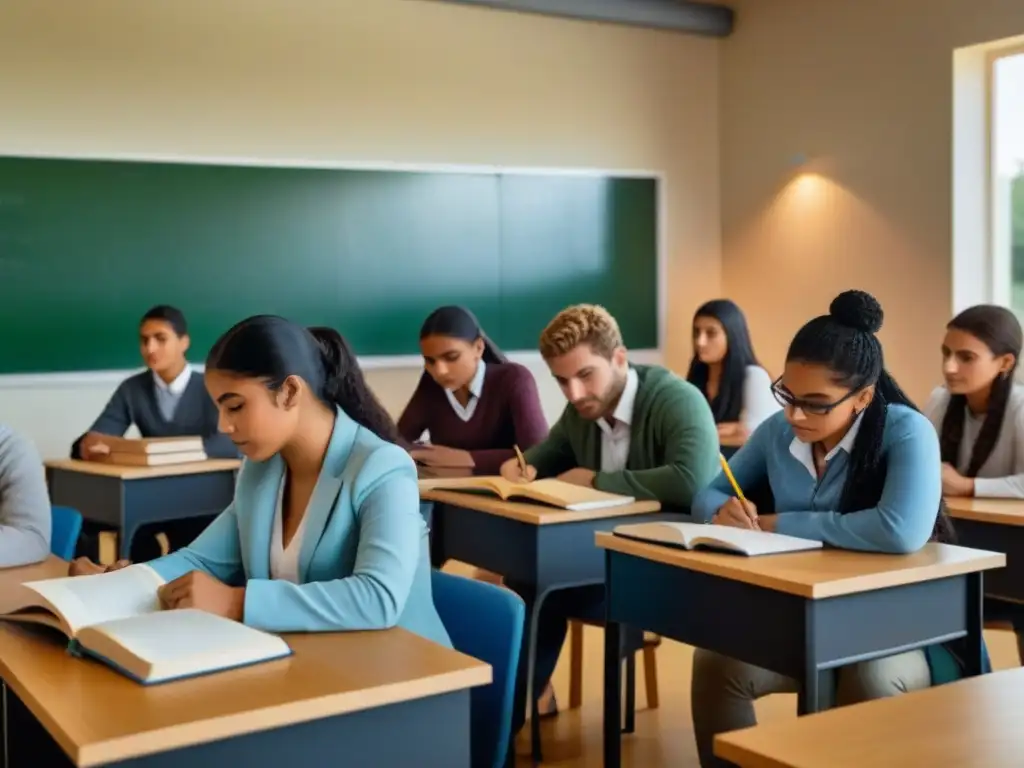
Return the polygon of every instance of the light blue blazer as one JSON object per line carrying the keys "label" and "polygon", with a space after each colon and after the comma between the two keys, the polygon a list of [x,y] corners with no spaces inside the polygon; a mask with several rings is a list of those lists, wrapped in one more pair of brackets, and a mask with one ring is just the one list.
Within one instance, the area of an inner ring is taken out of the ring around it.
{"label": "light blue blazer", "polygon": [[202,570],[226,584],[245,587],[244,624],[274,632],[369,630],[399,626],[451,648],[451,643],[433,603],[427,529],[420,511],[417,476],[413,459],[403,450],[363,428],[339,409],[325,460],[308,507],[299,558],[299,584],[270,578],[271,538],[280,484],[284,481],[286,468],[280,455],[263,462],[244,461],[239,474],[233,501],[189,547],[148,563],[168,582],[193,570]]}

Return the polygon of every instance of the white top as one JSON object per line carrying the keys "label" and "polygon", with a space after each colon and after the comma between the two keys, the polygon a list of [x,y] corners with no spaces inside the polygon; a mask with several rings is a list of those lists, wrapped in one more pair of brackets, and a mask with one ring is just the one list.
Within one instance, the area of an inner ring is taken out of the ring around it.
{"label": "white top", "polygon": [[453,391],[446,389],[445,393],[450,404],[458,417],[465,422],[469,422],[475,412],[482,390],[486,367],[485,362],[481,359],[478,363],[476,372],[468,387],[470,396],[467,403],[464,407],[456,398]]}
{"label": "white top", "polygon": [[[980,469],[975,480],[975,496],[991,498],[1024,498],[1024,386],[1016,383],[1012,389],[1004,416],[1002,427],[992,452]],[[965,415],[963,435],[956,464],[957,471],[963,473],[967,469],[975,444],[985,420],[984,415],[979,416],[972,414],[968,408]],[[950,398],[948,391],[944,386],[934,390],[925,409],[925,413],[941,436],[942,423]]]}
{"label": "white top", "polygon": [[628,459],[631,435],[631,425],[639,383],[637,371],[630,366],[624,389],[612,417],[612,424],[604,417],[599,418],[597,423],[602,432],[601,441],[601,472],[615,472],[625,469]]}
{"label": "white top", "polygon": [[273,526],[270,553],[270,574],[272,579],[278,579],[299,584],[299,555],[308,513],[307,509],[287,547],[283,548],[283,509],[285,480],[283,476],[279,488]]}
{"label": "white top", "polygon": [[172,421],[179,402],[188,385],[192,373],[190,368],[187,364],[183,371],[170,383],[165,382],[155,371],[152,375],[156,385],[156,396],[157,404],[161,414],[165,421]]}
{"label": "white top", "polygon": [[782,408],[771,392],[772,379],[766,370],[759,366],[747,366],[744,379],[741,420],[749,435],[764,421]]}

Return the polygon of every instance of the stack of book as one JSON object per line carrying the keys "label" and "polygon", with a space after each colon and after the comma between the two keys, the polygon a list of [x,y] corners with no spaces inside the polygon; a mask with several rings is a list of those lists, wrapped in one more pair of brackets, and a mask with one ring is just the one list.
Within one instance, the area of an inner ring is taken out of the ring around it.
{"label": "stack of book", "polygon": [[134,466],[162,466],[207,460],[201,437],[184,436],[178,437],[134,439],[129,438],[109,437],[104,438],[104,443],[109,449],[109,453],[97,458],[112,464]]}

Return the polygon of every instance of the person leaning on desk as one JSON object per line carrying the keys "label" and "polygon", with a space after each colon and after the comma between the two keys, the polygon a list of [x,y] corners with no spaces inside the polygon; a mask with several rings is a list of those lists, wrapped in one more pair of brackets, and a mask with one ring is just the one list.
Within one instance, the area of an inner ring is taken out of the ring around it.
{"label": "person leaning on desk", "polygon": [[[159,591],[164,608],[198,608],[272,632],[362,630],[399,626],[451,648],[451,643],[433,603],[426,526],[420,512],[415,462],[396,443],[396,426],[372,394],[346,341],[333,329],[308,329],[276,316],[254,316],[236,325],[215,343],[206,362],[206,386],[220,413],[220,427],[245,455],[233,503],[187,547],[147,564],[168,582]],[[98,573],[128,565],[124,560],[107,569],[83,557],[71,563],[70,575]]]}

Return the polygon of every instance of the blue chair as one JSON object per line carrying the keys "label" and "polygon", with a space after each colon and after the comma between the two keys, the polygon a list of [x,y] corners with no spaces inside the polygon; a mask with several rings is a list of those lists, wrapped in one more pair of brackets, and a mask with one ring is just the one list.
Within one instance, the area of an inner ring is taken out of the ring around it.
{"label": "blue chair", "polygon": [[74,558],[77,544],[81,530],[83,521],[82,515],[73,508],[61,506],[52,506],[51,511],[52,524],[51,529],[51,550],[52,554],[65,560],[70,560]]}
{"label": "blue chair", "polygon": [[510,590],[487,583],[434,570],[432,588],[435,605],[456,650],[488,663],[492,668],[492,683],[471,689],[471,764],[473,768],[499,768],[506,764],[510,748],[512,711],[516,678],[525,619],[525,606],[521,598]]}

